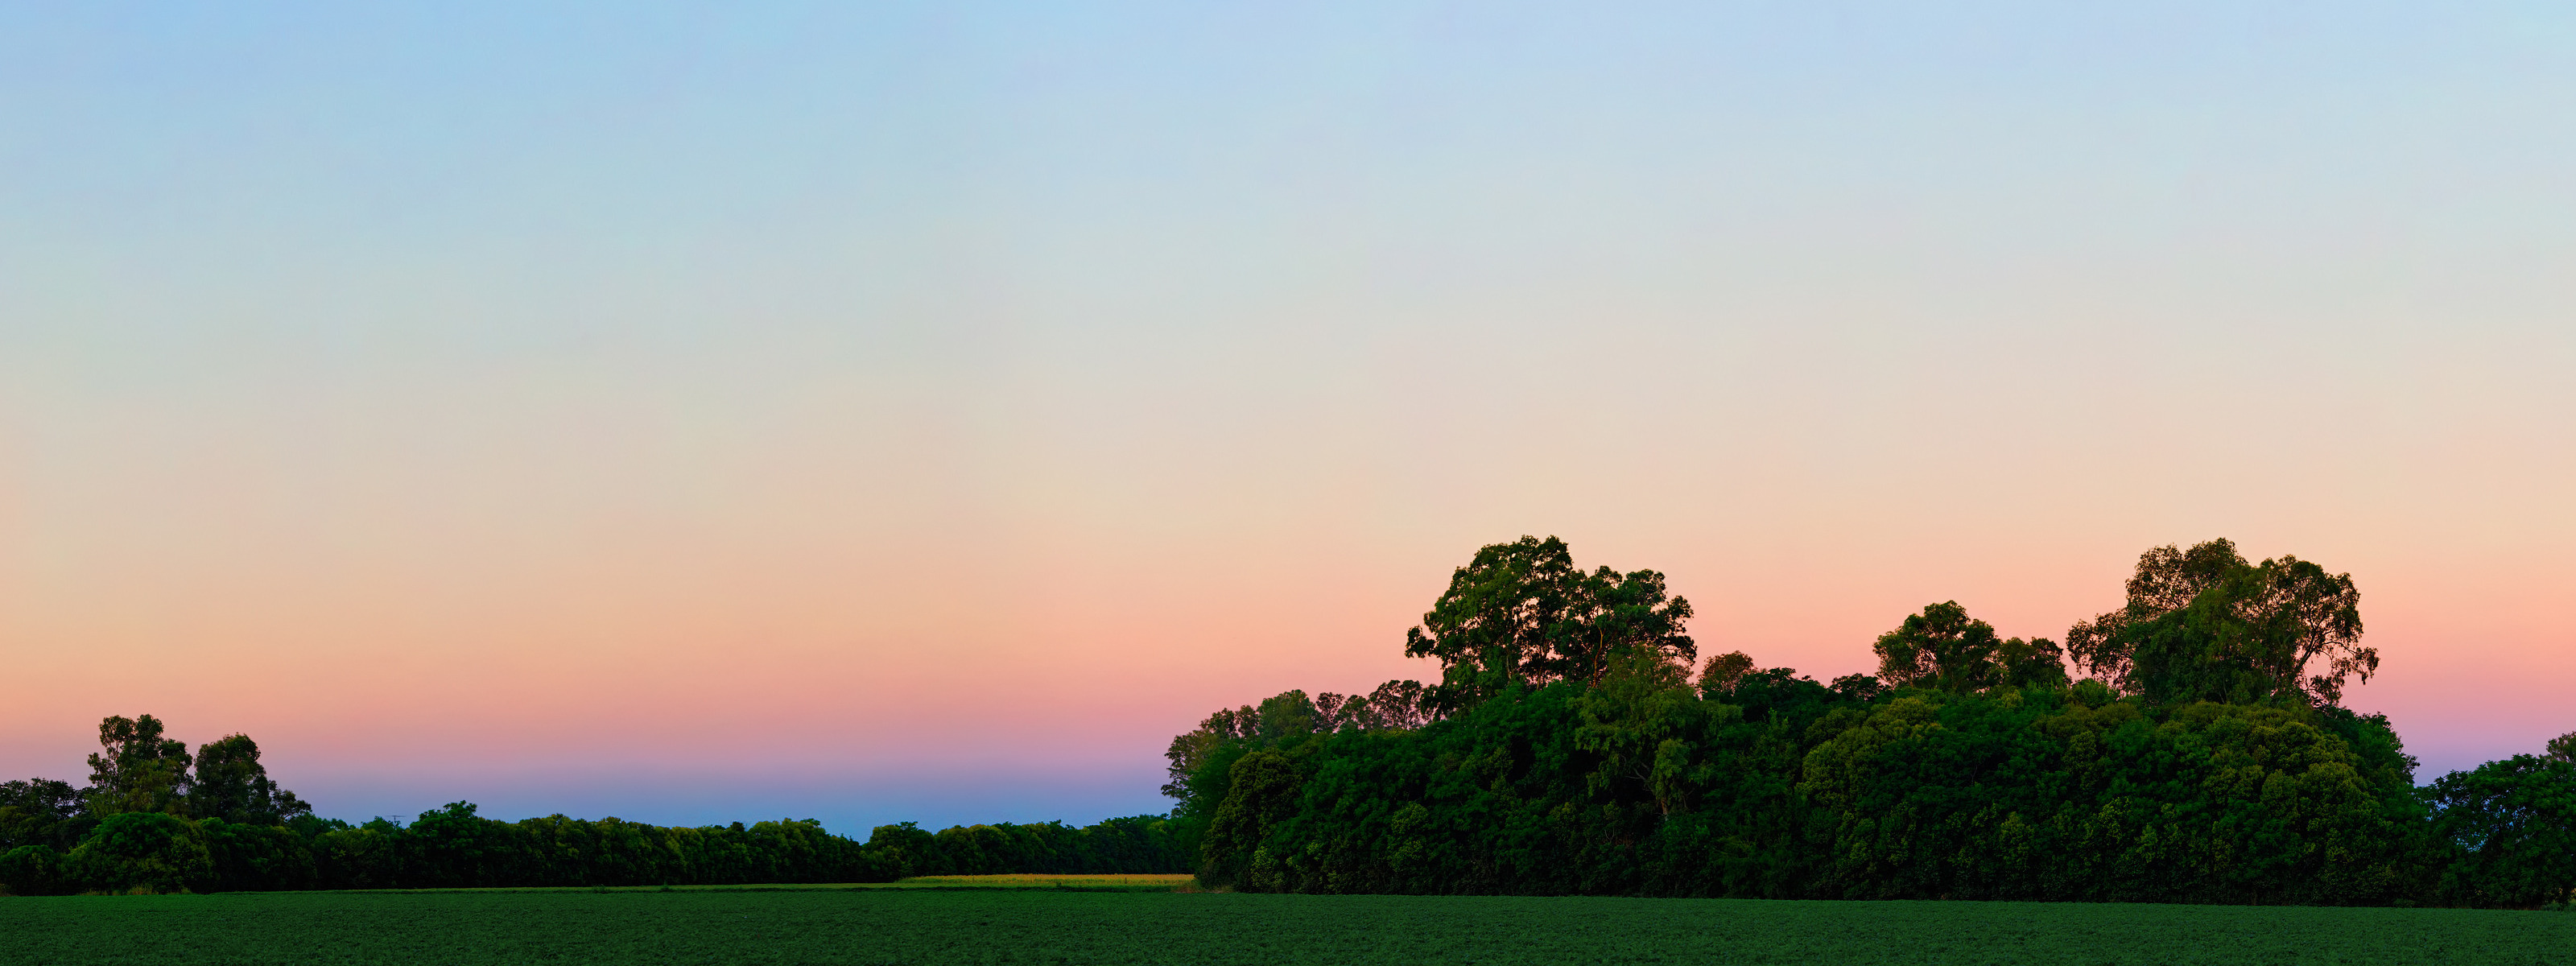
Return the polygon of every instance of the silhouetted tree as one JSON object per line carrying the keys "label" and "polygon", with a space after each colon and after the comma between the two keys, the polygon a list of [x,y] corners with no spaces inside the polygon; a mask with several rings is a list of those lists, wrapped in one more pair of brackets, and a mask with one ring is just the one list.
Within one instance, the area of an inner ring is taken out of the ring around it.
{"label": "silhouetted tree", "polygon": [[195,778],[188,799],[188,813],[203,818],[220,818],[236,824],[281,825],[309,811],[311,807],[270,779],[259,760],[261,754],[255,742],[246,735],[234,734],[200,746],[195,753]]}
{"label": "silhouetted tree", "polygon": [[86,804],[92,815],[101,817],[130,812],[181,812],[192,784],[191,757],[184,742],[163,737],[164,723],[146,713],[133,720],[114,715],[101,720],[98,736],[103,752],[87,757],[92,773]]}
{"label": "silhouetted tree", "polygon": [[1880,636],[1873,646],[1880,659],[1878,679],[1893,687],[1919,687],[1958,692],[1976,691],[1998,682],[1993,659],[2002,642],[1988,623],[1970,618],[1962,606],[1952,601],[1927,605],[1920,614],[1906,616],[1898,628]]}
{"label": "silhouetted tree", "polygon": [[1469,564],[1454,571],[1450,586],[1407,636],[1406,655],[1440,660],[1444,678],[1426,698],[1435,714],[1462,708],[1516,683],[1537,686],[1561,680],[1593,682],[1624,656],[1637,652],[1687,665],[1696,659],[1695,645],[1684,629],[1693,612],[1687,600],[1669,595],[1663,574],[1647,569],[1622,574],[1605,567],[1588,574],[1575,567],[1564,541],[1525,536],[1515,543],[1483,546]]}
{"label": "silhouetted tree", "polygon": [[2232,570],[2247,565],[2231,541],[2223,538],[2198,544],[2184,552],[2173,545],[2153,548],[2141,555],[2132,577],[2127,582],[2125,607],[2076,624],[2068,630],[2066,648],[2075,661],[2095,676],[2114,683],[2126,678],[2129,665],[2127,650],[2111,645],[2111,638],[2130,623],[2149,620],[2184,607]]}
{"label": "silhouetted tree", "polygon": [[1994,660],[2001,684],[2016,687],[2064,687],[2069,677],[2060,646],[2046,637],[2026,640],[2017,637],[2007,639],[1997,648]]}
{"label": "silhouetted tree", "polygon": [[2426,789],[2437,807],[2433,819],[2436,835],[2452,846],[2451,864],[2442,875],[2442,889],[2450,900],[2479,905],[2529,906],[2576,901],[2576,762],[2556,757],[2519,755],[2446,775]]}
{"label": "silhouetted tree", "polygon": [[1732,690],[1745,674],[1753,670],[1755,661],[1741,650],[1711,657],[1702,671],[1698,683],[1704,694]]}
{"label": "silhouetted tree", "polygon": [[2061,686],[2067,681],[2058,645],[2047,639],[2000,639],[1988,623],[1970,618],[1962,606],[1953,601],[1929,605],[1920,613],[1908,616],[1897,629],[1881,636],[1873,646],[1881,661],[1877,680],[1890,687],[1910,686],[1957,692],[1975,691],[1994,686]]}
{"label": "silhouetted tree", "polygon": [[1415,680],[1403,679],[1386,681],[1366,696],[1353,698],[1353,707],[1345,708],[1343,714],[1346,728],[1361,730],[1407,730],[1421,727],[1431,719],[1432,713],[1425,703],[1426,688]]}
{"label": "silhouetted tree", "polygon": [[0,782],[0,852],[23,846],[40,846],[66,852],[95,822],[82,819],[81,793],[67,782],[41,779]]}
{"label": "silhouetted tree", "polygon": [[2168,545],[2143,554],[2130,584],[2128,606],[2069,629],[2069,647],[2091,671],[2155,702],[2199,700],[2252,701],[2293,694],[2319,704],[2339,704],[2347,679],[2368,681],[2379,665],[2376,649],[2359,646],[2358,592],[2348,574],[2330,574],[2318,565],[2288,555],[2249,565],[2227,540],[2214,540],[2181,552]]}

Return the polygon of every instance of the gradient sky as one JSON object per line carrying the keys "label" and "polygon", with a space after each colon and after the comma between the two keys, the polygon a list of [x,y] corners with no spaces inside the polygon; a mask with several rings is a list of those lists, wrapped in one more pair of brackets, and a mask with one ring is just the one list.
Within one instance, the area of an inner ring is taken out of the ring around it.
{"label": "gradient sky", "polygon": [[1160,810],[1161,750],[1208,712],[1296,687],[1347,692],[1437,670],[1401,657],[1402,634],[1479,544],[1562,535],[1583,564],[1660,568],[1697,607],[1700,645],[1827,677],[1872,668],[1869,640],[1927,602],[1956,599],[2009,635],[2050,635],[2112,606],[2140,550],[2222,536],[2354,574],[2384,672],[2349,701],[2390,715],[2431,778],[2576,729],[2576,629],[2576,17],[2565,4],[1397,4],[1238,5],[0,4],[0,776],[80,779],[100,716],[154,712],[191,743],[247,731],[282,780],[330,816],[408,815],[462,797],[503,818],[561,812],[679,824],[809,815],[855,835],[882,821],[1076,820]]}

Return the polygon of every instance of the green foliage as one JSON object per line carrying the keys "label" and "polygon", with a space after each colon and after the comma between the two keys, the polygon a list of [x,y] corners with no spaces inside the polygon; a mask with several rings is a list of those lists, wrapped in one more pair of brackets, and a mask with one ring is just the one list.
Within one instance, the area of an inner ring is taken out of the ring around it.
{"label": "green foliage", "polygon": [[1647,569],[1622,574],[1604,566],[1588,574],[1576,567],[1563,541],[1525,536],[1516,542],[1482,547],[1467,566],[1456,569],[1448,589],[1407,635],[1406,655],[1439,660],[1444,677],[1427,698],[1434,712],[1461,709],[1515,684],[1538,686],[1557,681],[1596,682],[1624,657],[1641,654],[1687,666],[1695,660],[1695,643],[1682,630],[1693,612],[1687,600],[1669,595],[1663,574]]}
{"label": "green foliage", "polygon": [[1280,752],[1261,749],[1236,760],[1229,770],[1228,791],[1216,811],[1203,846],[1207,881],[1220,885],[1242,884],[1256,891],[1275,884],[1278,874],[1277,859],[1260,848],[1278,824],[1295,812],[1300,778],[1296,767]]}
{"label": "green foliage", "polygon": [[1713,717],[1741,716],[1741,709],[1703,701],[1687,687],[1680,669],[1660,660],[1631,658],[1595,687],[1585,690],[1575,702],[1578,723],[1574,736],[1574,749],[1598,758],[1598,765],[1586,776],[1587,788],[1596,795],[1651,801],[1661,815],[1688,808],[1695,792],[1711,777],[1705,764],[1693,767],[1694,738],[1710,729]]}
{"label": "green foliage", "polygon": [[279,825],[232,823],[216,817],[196,822],[204,838],[215,873],[209,891],[270,891],[309,888],[317,881],[317,862],[305,839]]}
{"label": "green foliage", "polygon": [[1856,898],[2026,898],[2121,901],[2367,904],[2405,897],[2416,885],[2404,826],[2412,812],[2409,785],[2372,782],[2360,757],[2305,709],[2199,703],[2152,717],[2131,704],[2059,707],[2047,691],[1983,696],[1910,695],[1878,708],[1807,755],[1800,788],[1834,824],[1833,864],[1825,894]]}
{"label": "green foliage", "polygon": [[2438,807],[2434,820],[2437,833],[2455,848],[2453,860],[2442,876],[2442,891],[2448,900],[2470,904],[2523,907],[2576,902],[2576,761],[2519,754],[2466,772],[2454,772],[2435,782],[2431,793]]}
{"label": "green foliage", "polygon": [[1158,815],[1118,818],[1079,828],[1060,823],[975,825],[930,833],[910,823],[882,827],[865,843],[829,834],[814,820],[786,820],[692,828],[657,826],[611,818],[587,821],[558,815],[512,822],[483,818],[472,803],[458,802],[423,813],[410,824],[379,818],[360,825],[305,817],[293,826],[191,820],[161,812],[125,813],[107,818],[67,856],[44,844],[20,847],[0,867],[0,884],[19,894],[56,891],[65,884],[99,892],[567,886],[720,885],[763,883],[880,882],[916,875],[1177,873],[1194,869],[1198,838],[1182,823]]}
{"label": "green foliage", "polygon": [[1969,694],[1907,690],[1862,703],[1808,679],[1757,671],[1717,698],[1698,697],[1672,677],[1615,674],[1596,687],[1517,688],[1419,732],[1336,735],[1290,749],[1257,751],[1240,759],[1206,844],[1205,882],[1254,891],[1512,892],[1859,898],[2023,898],[2106,901],[2377,903],[2416,894],[2423,878],[2409,830],[2419,814],[2403,771],[2368,759],[2308,708],[2198,704],[2157,713],[2131,702],[2087,705],[2045,688]]}
{"label": "green foliage", "polygon": [[2023,688],[2036,687],[2054,689],[2065,687],[2070,682],[2061,647],[2047,638],[2032,638],[2028,640],[2016,637],[2005,639],[1994,654],[1995,683],[2006,688]]}
{"label": "green foliage", "polygon": [[63,894],[72,891],[72,883],[64,876],[61,853],[44,845],[22,845],[0,854],[0,892],[18,896],[38,896]]}
{"label": "green foliage", "polygon": [[0,782],[0,852],[31,845],[67,851],[97,823],[83,813],[81,793],[68,783],[42,779]]}
{"label": "green foliage", "polygon": [[187,799],[187,813],[202,818],[217,818],[237,824],[280,825],[311,812],[311,807],[270,779],[260,761],[259,747],[248,735],[234,734],[200,746],[194,754],[195,775]]}
{"label": "green foliage", "polygon": [[1169,780],[1161,790],[1181,803],[1173,814],[1185,827],[1174,834],[1192,835],[1211,821],[1227,789],[1233,764],[1240,756],[1256,749],[1295,745],[1318,735],[1339,732],[1403,730],[1419,727],[1430,719],[1428,689],[1412,680],[1387,681],[1368,695],[1344,696],[1326,692],[1311,701],[1301,689],[1285,692],[1260,703],[1215,711],[1194,730],[1176,736],[1166,752]]}
{"label": "green foliage", "polygon": [[1530,656],[1579,609],[1563,544],[1529,540],[1482,549],[1409,639],[1409,651],[1449,663],[1442,717],[1405,729],[1270,728],[1247,725],[1303,706],[1302,691],[1215,716],[1174,746],[1175,815],[1206,818],[1200,881],[1243,891],[1595,894],[1916,899],[1967,898],[2270,904],[2565,903],[2576,893],[2576,799],[2541,762],[2445,779],[2431,802],[2414,786],[2415,765],[2386,719],[2337,705],[2345,677],[2372,673],[2351,579],[2288,556],[2249,565],[2224,541],[2148,552],[2129,585],[2130,607],[2075,628],[2078,657],[2119,681],[2069,680],[2054,642],[2003,637],[1952,601],[1931,605],[1876,641],[1881,673],[1820,683],[1787,669],[1759,669],[1741,652],[1711,658],[1693,687],[1669,650],[1622,648],[1585,676],[1540,674]]}
{"label": "green foliage", "polygon": [[127,812],[183,812],[185,799],[190,790],[192,759],[184,742],[163,737],[164,724],[147,713],[133,720],[113,715],[101,721],[98,738],[104,753],[90,755],[87,760],[93,772],[86,805],[93,816],[104,817]]}
{"label": "green foliage", "polygon": [[656,826],[613,818],[586,820],[557,815],[511,822],[482,818],[471,803],[458,802],[422,814],[409,826],[380,819],[360,826],[324,829],[310,841],[316,884],[326,888],[713,885],[761,883],[882,882],[913,875],[972,875],[1011,872],[1060,873],[1185,872],[1191,865],[1165,818],[1116,818],[1084,829],[1057,823],[960,826],[932,833],[910,823],[881,827],[864,843],[829,834],[814,820],[785,820],[691,828]]}
{"label": "green foliage", "polygon": [[1705,691],[1731,690],[1748,673],[1756,669],[1755,661],[1741,650],[1711,657],[1701,672],[1698,686]]}
{"label": "green foliage", "polygon": [[942,854],[935,833],[921,829],[913,822],[875,827],[866,847],[878,855],[879,873],[897,879],[929,874],[929,870],[948,867],[949,863]]}
{"label": "green foliage", "polygon": [[1873,646],[1881,661],[1877,679],[1889,686],[1913,686],[1953,692],[1970,692],[1996,686],[2060,686],[2067,680],[2058,645],[2047,639],[2000,638],[1988,623],[1970,618],[1963,607],[1953,601],[1929,605],[1919,614],[1907,616],[1897,629],[1881,636]]}
{"label": "green foliage", "polygon": [[[2339,703],[2346,680],[2356,676],[2366,683],[2379,666],[2375,649],[2357,644],[2362,631],[2357,590],[2349,574],[2337,575],[2290,555],[2250,565],[2223,538],[2182,551],[2168,545],[2142,555],[2124,608],[2076,625],[2068,632],[2069,649],[2093,671],[2158,704],[2209,701],[2244,703],[2295,698],[2326,705]],[[2322,662],[2321,673],[2307,673]]]}
{"label": "green foliage", "polygon": [[159,893],[206,891],[218,883],[213,859],[202,830],[186,819],[160,812],[129,812],[108,816],[70,852],[64,863],[65,877],[88,891]]}

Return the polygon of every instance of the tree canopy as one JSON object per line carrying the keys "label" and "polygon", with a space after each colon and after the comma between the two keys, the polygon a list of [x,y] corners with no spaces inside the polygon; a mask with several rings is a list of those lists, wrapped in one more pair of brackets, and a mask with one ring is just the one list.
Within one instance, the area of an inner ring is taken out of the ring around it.
{"label": "tree canopy", "polygon": [[1622,573],[1605,566],[1588,573],[1575,566],[1563,540],[1525,536],[1516,542],[1483,546],[1466,566],[1457,568],[1447,589],[1406,637],[1406,655],[1436,659],[1442,667],[1441,681],[1427,692],[1431,708],[1443,710],[1461,709],[1513,685],[1541,686],[1558,681],[1598,682],[1615,664],[1638,655],[1689,665],[1696,659],[1695,644],[1683,629],[1693,612],[1687,600],[1668,594],[1664,575],[1648,569]]}
{"label": "tree canopy", "polygon": [[[2008,898],[2045,900],[2526,905],[2576,901],[2575,799],[2562,774],[2576,735],[2551,744],[2551,758],[2528,756],[2417,787],[2415,762],[2386,718],[2343,708],[2347,680],[2376,673],[2351,578],[2288,555],[2250,564],[2225,540],[2143,554],[2120,609],[2075,625],[2066,641],[2006,636],[1953,600],[1928,605],[1871,643],[1878,671],[1820,681],[1731,650],[1693,670],[1688,608],[1653,571],[1583,573],[1561,540],[1528,538],[1481,548],[1407,637],[1406,654],[1434,659],[1443,673],[1408,722],[1343,726],[1301,690],[1217,714],[1175,741],[1169,760],[1175,819],[1203,826],[1199,876],[1208,886],[1256,891],[1703,895],[1826,898]],[[1633,587],[1647,619],[1604,619],[1608,578]]]}
{"label": "tree canopy", "polygon": [[201,746],[194,756],[196,774],[187,803],[187,811],[200,817],[219,818],[236,824],[279,825],[310,812],[311,807],[270,779],[261,763],[258,745],[247,735],[233,734]]}
{"label": "tree canopy", "polygon": [[147,713],[134,720],[112,715],[100,722],[98,738],[103,750],[87,757],[92,770],[89,809],[98,815],[181,810],[192,785],[192,759],[185,742],[163,737],[164,724]]}
{"label": "tree canopy", "polygon": [[1973,692],[1999,685],[2065,685],[2067,678],[2059,646],[2048,639],[2000,638],[1988,623],[1971,618],[1960,604],[1952,601],[1929,605],[1921,613],[1907,616],[1897,629],[1881,636],[1873,646],[1881,661],[1877,678],[1886,686],[1927,688],[1955,692]]}
{"label": "tree canopy", "polygon": [[2170,545],[2145,552],[2128,584],[2126,606],[2069,628],[2068,647],[2082,666],[2124,690],[2160,703],[2187,700],[2243,702],[2292,697],[2325,706],[2340,703],[2347,680],[2368,681],[2380,665],[2376,649],[2360,645],[2359,594],[2349,574],[2331,574],[2318,565],[2287,555],[2250,565],[2230,541],[2219,538],[2182,551]]}

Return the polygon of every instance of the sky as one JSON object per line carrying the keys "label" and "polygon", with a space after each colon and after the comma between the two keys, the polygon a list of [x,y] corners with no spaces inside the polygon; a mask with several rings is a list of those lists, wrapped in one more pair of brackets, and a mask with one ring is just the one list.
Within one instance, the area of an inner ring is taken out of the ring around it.
{"label": "sky", "polygon": [[1344,3],[1340,4],[0,4],[0,693],[0,776],[83,780],[100,717],[152,713],[191,743],[250,733],[274,775],[329,817],[406,816],[459,799],[503,819],[554,813],[684,824],[810,816],[847,835],[887,822],[1072,821],[1162,811],[1163,748],[1208,713],[1295,688],[1346,693],[1438,671],[1401,655],[1403,635],[1481,544],[1564,537],[1581,565],[1660,569],[1696,609],[1699,647],[1826,677],[1874,669],[1870,640],[1925,604],[1954,599],[2010,636],[2049,635],[2115,606],[2140,551],[2222,537],[2352,574],[2382,671],[2346,703],[2389,715],[2430,779],[2576,730],[2576,600],[2576,14],[2557,4]]}

